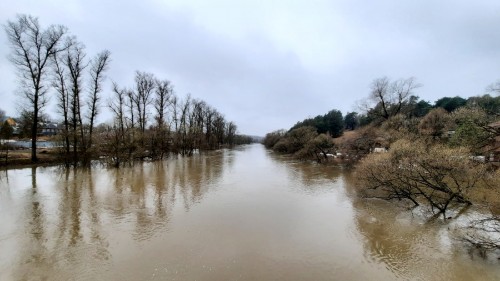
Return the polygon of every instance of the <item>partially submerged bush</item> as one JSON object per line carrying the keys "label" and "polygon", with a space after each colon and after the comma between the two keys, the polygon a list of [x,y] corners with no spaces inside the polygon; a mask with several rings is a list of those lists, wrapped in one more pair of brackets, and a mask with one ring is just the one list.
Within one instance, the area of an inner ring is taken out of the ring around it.
{"label": "partially submerged bush", "polygon": [[387,199],[408,199],[416,205],[427,204],[437,213],[445,214],[450,205],[455,203],[469,205],[471,204],[470,193],[487,174],[486,165],[475,162],[469,157],[469,151],[463,148],[452,148],[439,144],[429,145],[422,141],[399,140],[392,145],[388,153],[382,154],[372,154],[365,158],[357,168],[357,174],[360,181],[360,185],[365,195]]}

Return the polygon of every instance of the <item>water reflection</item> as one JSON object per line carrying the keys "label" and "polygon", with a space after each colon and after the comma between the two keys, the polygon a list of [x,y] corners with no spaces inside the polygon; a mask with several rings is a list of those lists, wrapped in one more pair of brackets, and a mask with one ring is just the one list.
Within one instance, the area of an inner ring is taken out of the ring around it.
{"label": "water reflection", "polygon": [[356,210],[355,220],[357,233],[361,236],[365,258],[374,263],[382,263],[399,278],[407,280],[496,280],[500,277],[497,262],[489,263],[482,261],[473,261],[468,258],[462,244],[457,241],[450,230],[451,226],[450,222],[435,220],[429,220],[425,217],[413,213],[399,202],[390,202],[379,200],[365,200],[356,196],[355,181],[350,173],[345,173],[346,187],[352,197],[352,203]]}
{"label": "water reflection", "polygon": [[[228,151],[220,151],[188,158],[180,157],[161,162],[139,163],[128,168],[116,169],[107,169],[99,167],[82,169],[36,168],[8,171],[0,180],[0,202],[11,202],[3,207],[21,208],[25,212],[10,212],[0,208],[0,219],[6,227],[0,233],[0,280],[64,280],[87,279],[97,275],[108,266],[113,258],[110,249],[114,240],[123,233],[130,233],[132,238],[137,241],[146,241],[156,234],[167,231],[173,208],[179,204],[186,212],[215,187],[224,168],[231,163],[223,160]],[[17,179],[9,182],[9,176]],[[15,216],[8,219],[9,214]]]}
{"label": "water reflection", "polygon": [[334,182],[340,179],[343,172],[343,168],[339,166],[327,165],[319,164],[313,161],[307,162],[297,160],[290,157],[290,156],[273,153],[271,150],[266,151],[269,158],[272,159],[274,164],[284,170],[289,181],[294,182],[300,182],[301,184],[296,186],[300,188],[300,191],[310,194],[313,194],[330,191],[331,186],[318,184],[326,180],[329,181]]}
{"label": "water reflection", "polygon": [[41,168],[10,170],[0,178],[0,280],[323,280],[468,280],[498,280],[500,276],[498,263],[472,260],[454,244],[447,231],[447,225],[436,221],[428,223],[385,202],[360,200],[352,183],[352,174],[340,168],[301,162],[271,153],[257,144],[232,150],[223,150],[186,157],[176,157],[160,162],[142,163],[118,169],[103,168],[75,169]]}

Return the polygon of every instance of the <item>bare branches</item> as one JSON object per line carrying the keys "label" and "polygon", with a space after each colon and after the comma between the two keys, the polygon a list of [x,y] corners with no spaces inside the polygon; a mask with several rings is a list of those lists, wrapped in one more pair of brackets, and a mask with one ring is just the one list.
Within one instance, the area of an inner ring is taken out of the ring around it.
{"label": "bare branches", "polygon": [[154,91],[155,87],[155,82],[154,75],[150,73],[142,72],[137,71],[135,79],[136,83],[136,90],[134,94],[134,101],[137,109],[138,117],[139,128],[143,134],[146,128],[147,120],[147,107],[151,104],[152,100],[152,95]]}
{"label": "bare branches", "polygon": [[47,67],[51,63],[51,58],[64,49],[61,43],[67,32],[66,28],[62,26],[50,26],[46,29],[42,29],[37,18],[26,15],[18,15],[16,22],[8,21],[5,29],[11,48],[11,54],[10,59],[18,71],[24,97],[28,101],[33,113],[33,121],[31,133],[32,139],[32,161],[37,162],[36,152],[37,142],[38,120],[40,112],[46,104],[48,99],[46,95],[48,90]]}
{"label": "bare branches", "polygon": [[110,52],[106,50],[96,55],[96,56],[90,63],[90,70],[91,82],[89,98],[88,102],[89,112],[89,126],[88,147],[90,148],[92,144],[93,131],[95,119],[99,112],[99,104],[100,98],[99,94],[102,90],[102,83],[105,77],[104,73],[107,69],[110,59]]}
{"label": "bare branches", "polygon": [[167,110],[173,96],[173,87],[170,82],[171,81],[165,80],[160,80],[156,79],[155,82],[156,86],[155,91],[156,96],[154,100],[154,106],[157,115],[156,119],[157,121],[158,127],[162,127],[165,125],[165,121]]}
{"label": "bare branches", "polygon": [[109,101],[108,106],[112,111],[114,113],[115,119],[115,123],[116,121],[120,132],[122,136],[124,135],[125,127],[125,108],[126,104],[127,92],[125,89],[120,89],[117,84],[113,81],[113,88],[114,98],[113,98]]}
{"label": "bare branches", "polygon": [[98,114],[95,102],[99,100],[98,94],[102,91],[102,83],[105,78],[104,72],[106,71],[110,62],[110,57],[111,53],[107,50],[105,50],[95,56],[90,63],[90,75],[91,79],[90,94],[90,102],[89,107],[91,108],[91,112],[90,119],[94,118]]}
{"label": "bare branches", "polygon": [[471,190],[477,187],[479,182],[485,175],[487,171],[485,165],[473,162],[468,156],[468,150],[461,148],[448,148],[443,145],[428,145],[421,141],[414,141],[400,140],[391,145],[391,150],[387,153],[377,155],[373,154],[363,160],[357,170],[362,186],[366,187],[365,192],[372,193],[376,196],[389,198],[408,199],[417,204],[421,200],[444,215],[451,203],[471,204],[469,196]]}
{"label": "bare branches", "polygon": [[[64,137],[66,157],[66,165],[73,161],[73,164],[81,160],[87,161],[89,157],[88,152],[92,145],[92,141],[95,119],[99,112],[100,93],[102,90],[102,84],[105,78],[104,74],[107,69],[110,59],[110,52],[106,50],[98,54],[93,59],[88,60],[85,50],[85,46],[74,37],[69,37],[64,46],[64,51],[54,55],[52,60],[54,67],[54,77],[52,85],[56,90],[58,94],[58,105],[63,115],[64,129]],[[70,147],[74,149],[71,157],[70,155]]]}
{"label": "bare branches", "polygon": [[401,79],[391,82],[388,77],[383,77],[374,80],[371,85],[370,99],[374,105],[370,110],[371,110],[373,114],[386,120],[402,112],[403,107],[409,100],[415,89],[416,89],[422,86],[416,82],[415,78]]}

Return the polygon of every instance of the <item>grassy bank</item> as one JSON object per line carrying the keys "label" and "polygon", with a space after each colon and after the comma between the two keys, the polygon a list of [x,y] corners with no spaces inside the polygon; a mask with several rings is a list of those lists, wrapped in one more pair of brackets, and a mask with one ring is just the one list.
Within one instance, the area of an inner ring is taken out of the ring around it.
{"label": "grassy bank", "polygon": [[10,168],[15,167],[21,167],[35,165],[49,165],[62,163],[62,158],[57,148],[41,148],[37,150],[38,161],[36,164],[32,163],[31,158],[31,149],[26,149],[10,150],[8,151],[4,150],[0,151],[0,167],[6,167]]}

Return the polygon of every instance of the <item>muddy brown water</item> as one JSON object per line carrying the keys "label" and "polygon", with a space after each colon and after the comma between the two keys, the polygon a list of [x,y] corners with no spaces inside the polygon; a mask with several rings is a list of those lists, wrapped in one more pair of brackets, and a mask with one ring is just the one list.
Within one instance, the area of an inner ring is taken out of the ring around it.
{"label": "muddy brown water", "polygon": [[454,240],[447,225],[442,223],[428,223],[390,203],[362,200],[356,196],[349,173],[340,168],[298,162],[272,153],[257,144],[234,149],[205,153],[188,158],[180,157],[159,162],[144,163],[119,169],[94,168],[66,171],[57,167],[21,169],[2,171],[0,177],[0,280],[500,280],[500,262],[494,259],[485,260],[469,253],[462,244]]}

